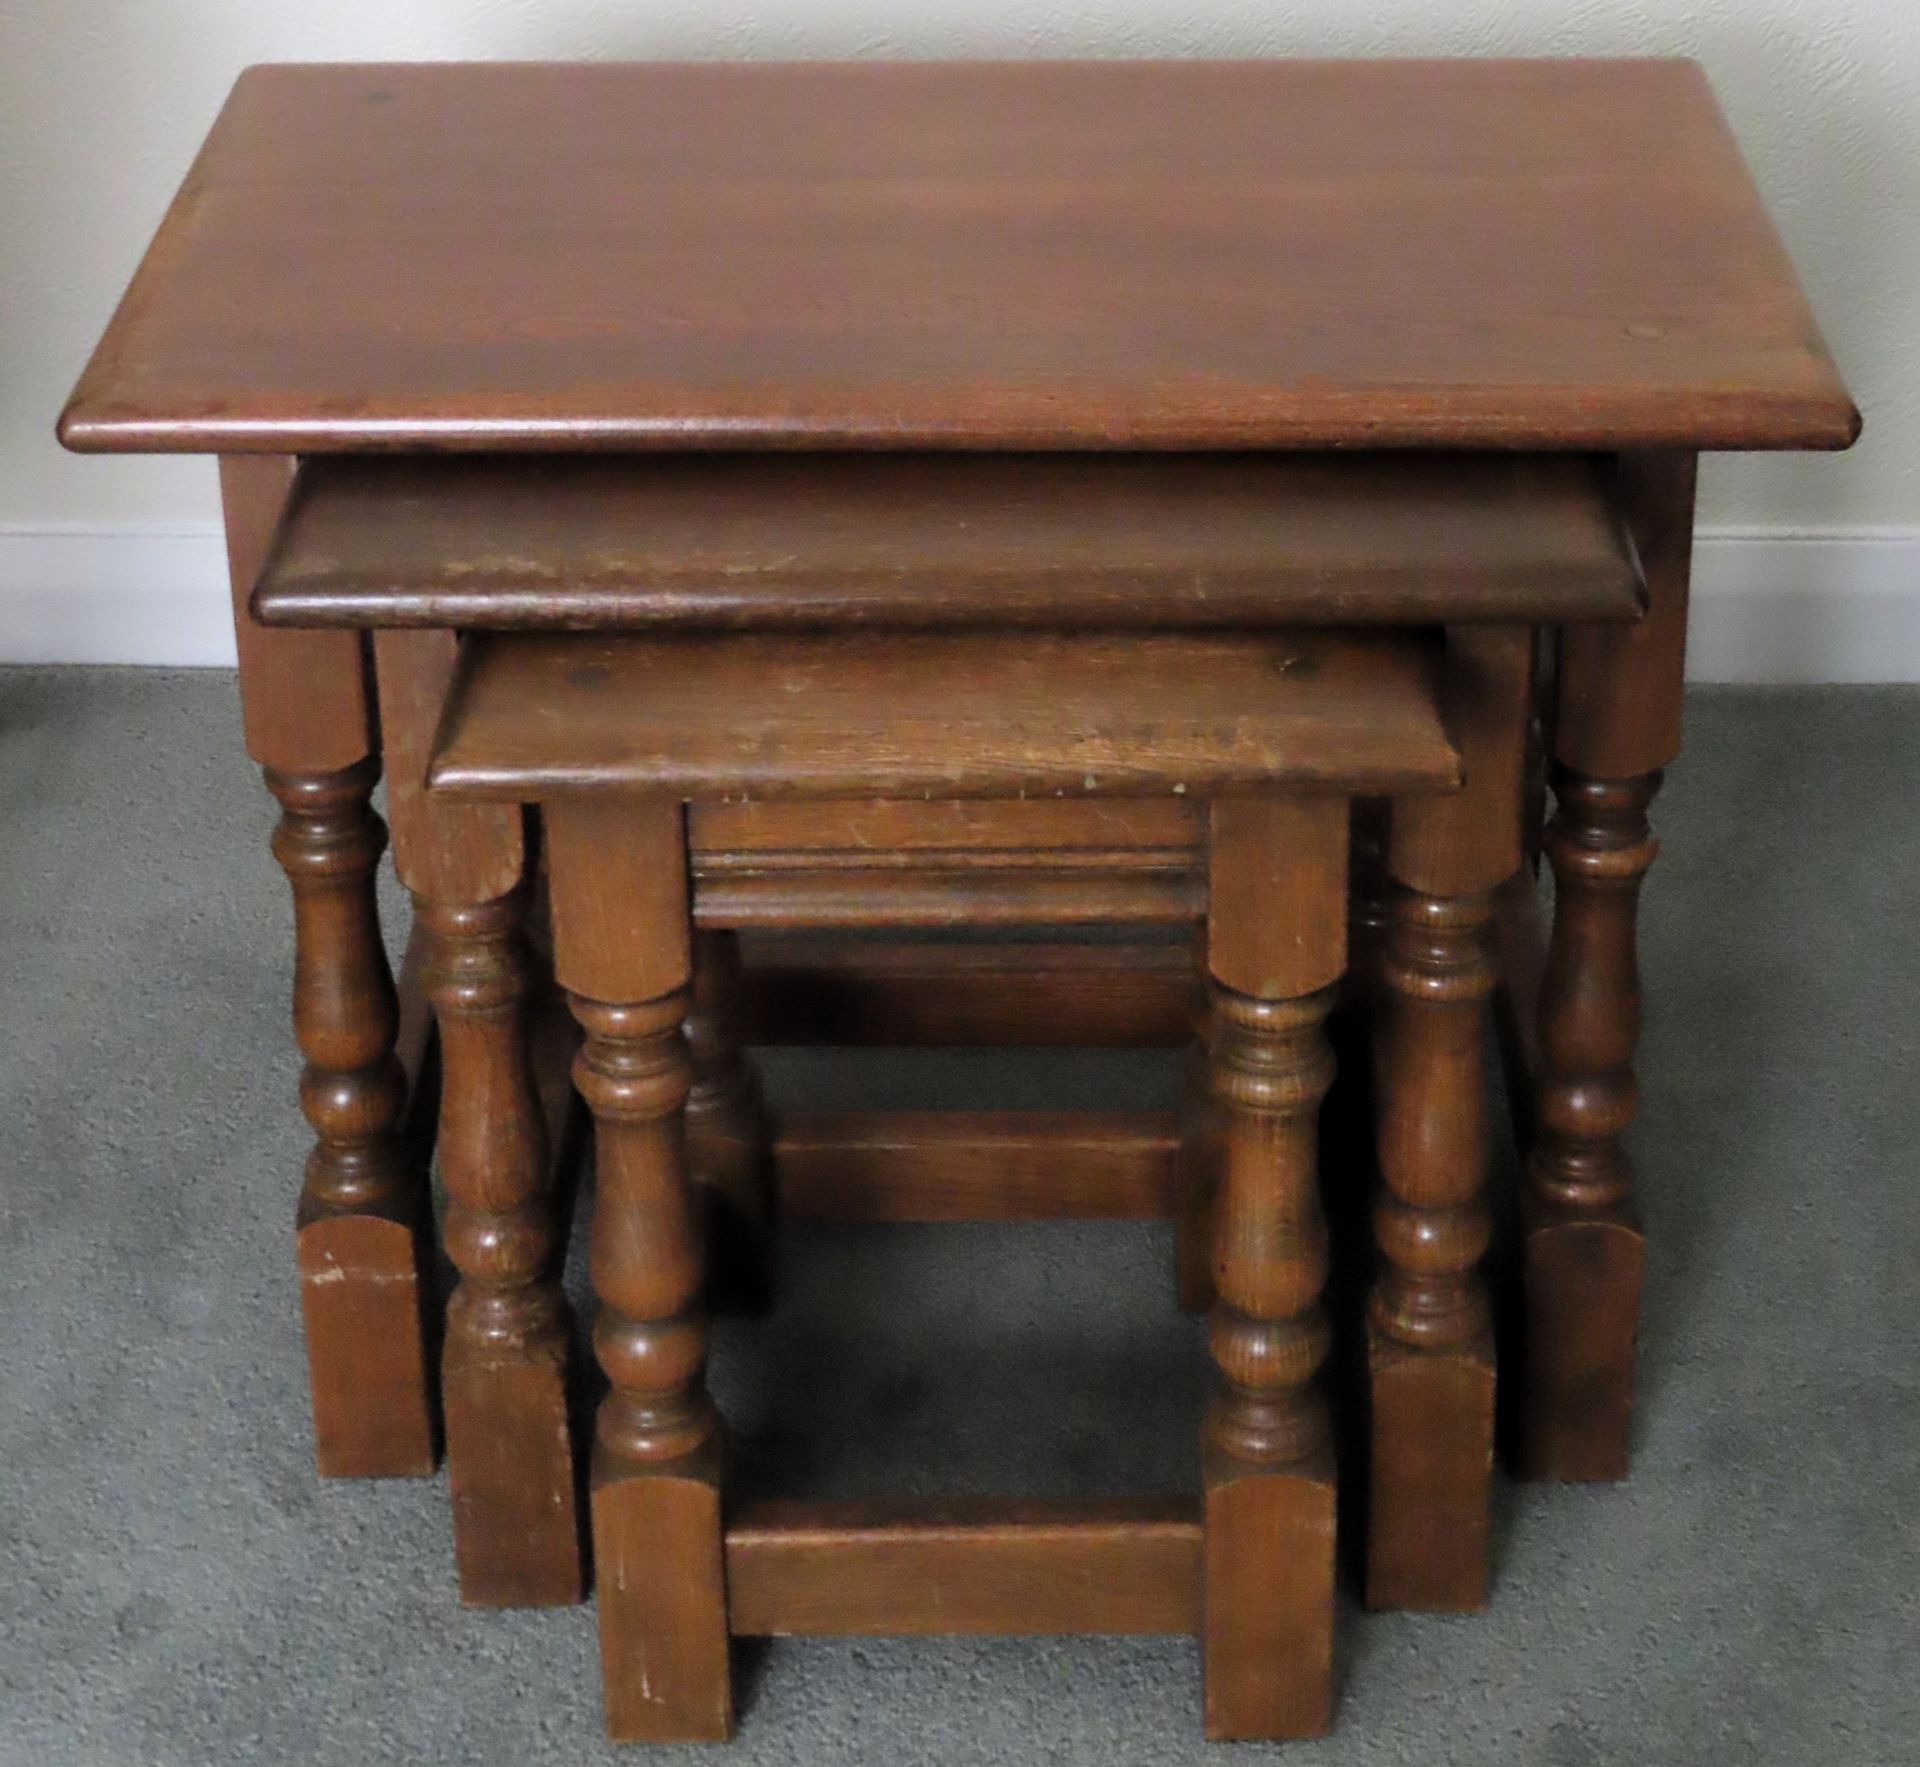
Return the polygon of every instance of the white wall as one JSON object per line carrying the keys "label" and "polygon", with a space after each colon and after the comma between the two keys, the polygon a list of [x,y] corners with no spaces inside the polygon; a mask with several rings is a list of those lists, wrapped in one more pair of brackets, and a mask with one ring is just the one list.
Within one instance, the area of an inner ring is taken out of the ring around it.
{"label": "white wall", "polygon": [[1703,521],[1715,532],[1702,553],[1701,672],[1728,677],[1920,678],[1920,5],[1914,0],[1064,0],[446,0],[80,0],[0,0],[0,657],[210,661],[220,649],[213,473],[206,460],[67,457],[52,441],[52,420],[236,71],[253,60],[333,59],[1142,55],[1686,53],[1704,60],[1867,420],[1866,438],[1848,456],[1721,458],[1707,468]]}

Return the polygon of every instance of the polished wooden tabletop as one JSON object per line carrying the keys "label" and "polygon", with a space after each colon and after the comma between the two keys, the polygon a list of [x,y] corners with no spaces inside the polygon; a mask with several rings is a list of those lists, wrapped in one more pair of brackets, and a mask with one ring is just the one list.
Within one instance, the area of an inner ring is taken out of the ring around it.
{"label": "polished wooden tabletop", "polygon": [[424,448],[935,447],[1843,447],[1858,422],[1703,76],[1690,62],[1644,61],[266,66],[239,80],[61,420],[73,448],[206,451]]}
{"label": "polished wooden tabletop", "polygon": [[251,602],[263,624],[296,626],[609,629],[927,626],[1191,628],[1307,624],[1636,620],[1645,587],[1604,462],[1590,455],[1342,453],[1126,454],[741,453],[319,457],[302,465]]}
{"label": "polished wooden tabletop", "polygon": [[465,641],[427,778],[434,791],[523,804],[576,793],[767,799],[1200,797],[1319,788],[1384,793],[1455,788],[1462,766],[1440,702],[1441,672],[1435,634],[1294,631],[1250,634],[936,633],[903,645],[893,633],[625,636],[477,633]]}

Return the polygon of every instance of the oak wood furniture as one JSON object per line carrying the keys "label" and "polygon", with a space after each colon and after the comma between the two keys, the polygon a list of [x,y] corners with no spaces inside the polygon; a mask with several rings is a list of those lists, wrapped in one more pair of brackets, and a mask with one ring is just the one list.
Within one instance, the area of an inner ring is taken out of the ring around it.
{"label": "oak wood furniture", "polygon": [[1637,619],[1643,591],[1604,464],[1587,455],[1338,455],[708,454],[633,461],[632,456],[317,458],[300,474],[256,590],[253,612],[268,625],[579,630],[973,627],[1112,630]]}
{"label": "oak wood furniture", "polygon": [[[1348,797],[1456,787],[1462,763],[1441,719],[1433,648],[1415,637],[1299,633],[1211,635],[692,634],[663,638],[478,634],[466,640],[427,778],[435,800],[539,807],[548,848],[557,972],[586,1035],[575,1077],[596,1118],[599,1177],[591,1243],[596,1349],[611,1389],[599,1412],[592,1474],[594,1547],[609,1729],[618,1740],[688,1740],[730,1735],[729,1632],[1194,1629],[1202,1636],[1209,1735],[1261,1738],[1318,1733],[1330,1720],[1334,1549],[1332,1436],[1313,1380],[1329,1344],[1319,1299],[1327,1261],[1313,1150],[1317,1109],[1333,1070],[1321,1028],[1346,959]],[[991,799],[1193,799],[1203,810],[1208,1150],[1217,1167],[1210,1346],[1219,1372],[1204,1436],[1199,1517],[1059,1508],[959,1518],[948,1505],[878,1517],[865,1506],[723,1515],[717,1420],[704,1388],[703,1236],[678,1122],[693,1076],[680,1028],[692,1001],[693,928],[727,924],[691,861],[688,803],[870,800],[930,792]],[[1475,1269],[1485,1227],[1474,1167],[1466,1199],[1425,1195],[1414,1191],[1383,1213],[1382,1317],[1451,1346],[1462,1323],[1491,1383],[1485,1303]],[[1442,1083],[1464,1021],[1479,1095],[1477,1020],[1412,982],[1392,1045],[1411,1085]],[[1530,649],[1524,629],[1501,628],[1505,718],[1514,766],[1482,787],[1504,797],[1512,868]],[[1393,845],[1442,865],[1457,837],[1444,800],[1413,799]],[[1439,974],[1452,976],[1445,936],[1476,904],[1432,901]]]}
{"label": "oak wood furniture", "polygon": [[1845,446],[1858,424],[1699,68],[1681,61],[278,66],[249,69],[239,80],[61,421],[64,440],[86,448],[234,453],[729,447],[1679,449]]}
{"label": "oak wood furniture", "polygon": [[[249,70],[226,105],[60,421],[70,447],[220,455],[247,744],[285,808],[276,848],[295,888],[302,1099],[317,1140],[301,1197],[300,1253],[322,1471],[422,1472],[433,1455],[415,1259],[420,1187],[401,1138],[408,1095],[370,885],[382,837],[367,800],[398,725],[370,688],[362,633],[267,628],[247,604],[303,454],[417,469],[425,457],[494,452],[497,489],[551,450],[670,456],[690,492],[734,469],[688,455],[780,452],[798,477],[840,470],[827,454],[917,450],[962,506],[1001,470],[970,455],[1054,451],[1063,487],[1090,455],[1215,456],[1224,468],[1279,449],[1336,476],[1348,451],[1498,451],[1549,474],[1564,454],[1605,456],[1647,590],[1647,617],[1631,626],[1562,619],[1550,726],[1559,800],[1546,841],[1560,904],[1544,959],[1510,889],[1497,926],[1506,990],[1540,1074],[1525,1208],[1527,1463],[1551,1477],[1616,1477],[1625,1469],[1640,1251],[1624,1138],[1633,1110],[1635,892],[1654,854],[1646,810],[1677,747],[1696,454],[1705,449],[1846,447],[1859,425],[1700,72],[1690,63],[1635,62],[281,67]],[[1003,1002],[975,983],[1027,958],[856,957],[818,946],[745,983],[746,1010],[761,1019],[819,980],[808,1014],[948,1032],[1032,1024],[1036,993],[1063,1030],[1166,1033],[1186,1007],[1177,964],[1073,958]],[[469,903],[506,901],[524,868],[516,830],[461,816],[437,853],[439,815],[392,774],[396,862],[409,881]],[[1086,583],[950,549],[973,603],[1039,622],[1055,593],[1113,620],[1155,561],[1119,521],[1104,552],[1081,521],[1061,533],[1101,566]],[[899,610],[881,552],[817,528],[806,544],[854,587],[805,590],[862,619]],[[736,620],[739,584],[680,579],[628,601],[623,620],[680,600]],[[424,673],[450,666],[451,639],[430,631],[381,638]],[[483,917],[497,993],[518,993],[511,930]],[[1226,609],[1257,593],[1257,568],[1193,599]],[[494,583],[537,609],[536,571]],[[727,557],[766,562],[753,533],[732,533]],[[1420,618],[1499,618],[1484,602]],[[524,1152],[513,1195],[540,1193]],[[516,1317],[512,1286],[487,1320]],[[1538,999],[1515,979],[1543,964]]]}
{"label": "oak wood furniture", "polygon": [[[494,635],[614,624],[690,637],[592,660],[572,637],[529,640],[509,681],[518,705],[473,696],[503,752],[467,759],[521,778],[525,753],[550,749],[552,721],[590,690],[596,717],[573,711],[576,786],[647,751],[690,777],[752,782],[747,799],[696,798],[689,811],[689,865],[701,942],[693,1172],[724,1200],[717,1272],[757,1287],[765,1211],[749,1081],[720,1029],[731,1011],[716,980],[737,927],[1060,925],[1093,921],[1194,927],[1206,907],[1204,774],[1180,777],[1181,795],[1089,800],[954,798],[957,771],[1009,758],[1031,780],[1029,726],[1067,720],[1089,738],[1066,783],[1115,782],[1101,739],[1116,694],[1106,672],[1153,670],[1125,707],[1155,728],[1154,778],[1206,754],[1222,717],[1280,666],[1332,732],[1348,779],[1399,733],[1373,726],[1363,650],[1334,650],[1302,625],[1330,613],[1379,626],[1454,606],[1508,621],[1454,626],[1446,650],[1469,787],[1434,820],[1409,807],[1391,856],[1416,908],[1396,904],[1383,864],[1363,951],[1390,1047],[1453,1026],[1414,1052],[1381,1138],[1388,1191],[1373,1382],[1368,1594],[1383,1606],[1475,1607],[1485,1593],[1493,1357],[1473,1289],[1485,1137],[1476,1063],[1487,985],[1489,893],[1520,867],[1519,769],[1535,621],[1638,617],[1642,585],[1604,464],[1587,457],[975,457],[846,455],[816,461],[773,456],[317,461],[302,467],[252,598],[263,622],[374,627],[397,803],[413,815],[455,624]],[[1162,1118],[864,1114],[784,1123],[771,1151],[782,1210],[841,1218],[1015,1218],[1163,1214],[1179,1222],[1181,1299],[1196,1312],[1210,1305],[1208,1183],[1181,1184],[1177,1126]],[[489,1541],[525,1537],[496,1478],[494,1507],[457,1509],[463,1589],[475,1600],[526,1585],[486,1574]],[[810,720],[862,756],[885,797],[823,800],[804,768],[846,759],[795,748]],[[1093,581],[1068,576],[1054,624],[1096,623],[1073,640],[1031,629],[1026,573],[1069,543]],[[1395,1036],[1396,1000],[1423,991],[1456,1006]],[[1218,628],[1222,598],[1277,641],[1262,652]],[[526,1433],[523,1409],[505,1400],[481,1455]],[[450,1070],[446,1109],[472,1114],[485,1097]],[[960,658],[979,692],[956,718],[947,679]],[[759,685],[770,650],[786,659],[785,696],[770,702]],[[457,1485],[470,1419],[448,1432]],[[548,1513],[537,1478],[519,1496]]]}

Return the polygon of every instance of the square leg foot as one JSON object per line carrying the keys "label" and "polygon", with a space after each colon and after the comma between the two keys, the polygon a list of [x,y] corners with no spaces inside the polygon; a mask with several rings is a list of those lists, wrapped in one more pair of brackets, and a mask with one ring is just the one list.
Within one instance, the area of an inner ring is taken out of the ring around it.
{"label": "square leg foot", "polygon": [[1335,1487],[1332,1454],[1324,1452],[1297,1466],[1273,1472],[1244,1466],[1210,1453],[1205,1477],[1203,1638],[1205,1732],[1211,1740],[1275,1740],[1323,1735],[1331,1727],[1335,1552]]}
{"label": "square leg foot", "polygon": [[572,1606],[582,1598],[583,1572],[573,1447],[569,1427],[564,1349],[560,1346],[526,1357],[507,1358],[450,1344],[443,1359],[443,1390],[456,1557],[461,1600],[468,1605],[496,1607]]}
{"label": "square leg foot", "polygon": [[607,1734],[616,1742],[725,1741],[733,1734],[733,1720],[717,1450],[709,1449],[660,1469],[600,1463],[595,1470],[592,1511]]}
{"label": "square leg foot", "polygon": [[1644,1258],[1644,1234],[1633,1220],[1534,1221],[1524,1225],[1522,1267],[1525,1301],[1525,1366],[1520,1427],[1522,1476],[1534,1479],[1572,1482],[1621,1480],[1628,1474],[1638,1322]]}
{"label": "square leg foot", "polygon": [[1495,1358],[1490,1333],[1465,1346],[1437,1351],[1408,1348],[1373,1329],[1369,1343],[1370,1452],[1367,1533],[1366,1598],[1369,1608],[1469,1612],[1485,1605],[1489,1577],[1491,1484],[1495,1409]]}
{"label": "square leg foot", "polygon": [[337,1215],[309,1221],[297,1231],[297,1258],[310,1377],[317,1466],[321,1476],[334,1479],[431,1476],[436,1466],[435,1422],[428,1379],[418,1240],[408,1223],[376,1215]]}

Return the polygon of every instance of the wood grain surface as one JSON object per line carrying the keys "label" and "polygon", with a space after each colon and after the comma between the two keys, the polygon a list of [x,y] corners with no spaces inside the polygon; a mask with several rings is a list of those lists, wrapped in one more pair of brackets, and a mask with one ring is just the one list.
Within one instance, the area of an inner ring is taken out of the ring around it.
{"label": "wood grain surface", "polygon": [[469,637],[428,780],[440,792],[523,801],[581,792],[669,792],[680,796],[1144,795],[1321,784],[1358,788],[1445,787],[1457,782],[1457,759],[1435,699],[1434,656],[1417,634],[1356,636],[1297,631],[1278,635],[1105,637],[1043,635],[601,638],[583,636]]}
{"label": "wood grain surface", "polygon": [[314,458],[302,470],[252,605],[265,624],[630,630],[669,626],[972,625],[1193,627],[1442,620],[1633,620],[1641,609],[1639,572],[1602,463],[1583,455],[932,456],[703,454],[674,457]]}
{"label": "wood grain surface", "polygon": [[975,447],[1840,447],[1859,423],[1700,68],[1680,61],[1367,61],[266,66],[242,74],[63,416],[61,438],[78,449],[304,452],[404,448]]}
{"label": "wood grain surface", "polygon": [[1023,1221],[1078,1219],[1163,1219],[1174,1211],[1177,1128],[1169,1113],[1139,1110],[911,1111],[790,1111],[778,1124],[773,1153],[782,1218],[846,1222]]}
{"label": "wood grain surface", "polygon": [[749,1635],[1153,1634],[1197,1632],[1200,1602],[1200,1531],[1192,1499],[1133,1499],[1056,1502],[951,1498],[930,1503],[806,1503],[767,1501],[745,1506],[725,1532],[729,1619],[733,1633]]}

